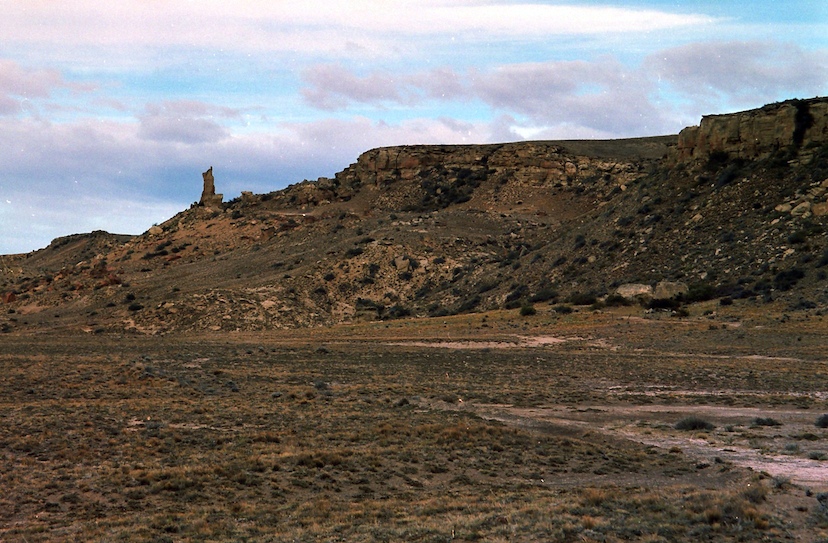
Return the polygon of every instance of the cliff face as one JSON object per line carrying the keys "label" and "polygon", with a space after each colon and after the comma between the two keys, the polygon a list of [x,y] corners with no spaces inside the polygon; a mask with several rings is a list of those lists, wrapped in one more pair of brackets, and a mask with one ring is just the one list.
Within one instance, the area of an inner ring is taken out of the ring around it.
{"label": "cliff face", "polygon": [[421,146],[403,146],[374,149],[362,154],[355,164],[338,174],[336,178],[346,183],[357,182],[362,184],[385,185],[400,181],[414,180],[423,177],[425,172],[438,168],[446,170],[468,169],[473,173],[484,171],[489,175],[509,174],[524,182],[536,185],[559,184],[566,186],[569,182],[598,175],[637,171],[641,160],[662,158],[675,137],[668,137],[610,141],[528,142],[489,145]]}
{"label": "cliff face", "polygon": [[828,98],[816,98],[808,100],[793,100],[770,105],[757,109],[732,114],[704,116],[699,126],[688,127],[681,131],[678,138],[677,155],[680,162],[703,158],[714,152],[725,152],[731,156],[746,159],[766,158],[776,151],[790,147],[805,148],[812,144],[821,144],[828,141]]}
{"label": "cliff face", "polygon": [[479,188],[488,187],[497,202],[503,203],[523,201],[531,190],[582,189],[604,194],[631,184],[647,172],[647,166],[661,159],[675,143],[676,136],[609,141],[586,141],[526,142],[488,145],[427,145],[378,148],[363,153],[356,162],[330,179],[325,178],[291,187],[287,192],[295,204],[311,206],[326,202],[346,201],[366,191],[375,197],[372,207],[429,211],[468,201]]}

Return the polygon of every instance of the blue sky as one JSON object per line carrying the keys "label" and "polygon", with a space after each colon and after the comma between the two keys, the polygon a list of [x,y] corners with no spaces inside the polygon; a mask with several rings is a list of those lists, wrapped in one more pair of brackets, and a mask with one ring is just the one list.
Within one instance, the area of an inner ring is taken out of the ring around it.
{"label": "blue sky", "polygon": [[744,110],[785,99],[828,95],[828,1],[631,1],[625,2],[513,0],[357,0],[348,2],[175,0],[67,1],[28,0],[4,2],[0,44],[0,255],[44,248],[54,237],[100,229],[118,233],[138,233],[186,208],[201,195],[201,172],[213,165],[218,189],[229,199],[243,191],[268,192],[307,179],[333,175],[370,148],[387,145],[430,143],[482,143],[528,139],[611,138],[676,133],[705,114]]}

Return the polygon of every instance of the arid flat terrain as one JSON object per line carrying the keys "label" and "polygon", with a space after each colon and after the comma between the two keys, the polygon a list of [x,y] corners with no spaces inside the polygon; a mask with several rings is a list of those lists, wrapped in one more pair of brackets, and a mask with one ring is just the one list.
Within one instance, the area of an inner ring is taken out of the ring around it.
{"label": "arid flat terrain", "polygon": [[0,541],[81,541],[825,541],[828,535],[828,430],[816,424],[828,410],[828,368],[824,348],[828,324],[819,314],[784,314],[785,307],[722,306],[694,303],[684,319],[635,306],[559,314],[546,306],[529,316],[516,309],[435,318],[361,322],[325,328],[155,337],[100,334],[4,334],[0,346]]}

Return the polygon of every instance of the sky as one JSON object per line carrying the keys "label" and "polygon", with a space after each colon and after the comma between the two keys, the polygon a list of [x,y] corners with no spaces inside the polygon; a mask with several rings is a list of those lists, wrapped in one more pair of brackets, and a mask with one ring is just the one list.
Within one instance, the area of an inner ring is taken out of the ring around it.
{"label": "sky", "polygon": [[828,95],[828,2],[821,0],[576,1],[514,0],[369,0],[330,1],[254,0],[0,0],[0,254],[22,253],[45,247],[56,237],[100,229],[136,235],[169,218],[201,198],[202,172],[213,166],[217,190],[230,200],[245,190],[263,194],[308,179],[333,176],[371,148],[390,145],[484,143],[538,139],[598,139],[673,134],[700,121],[702,115],[740,111],[780,100]]}

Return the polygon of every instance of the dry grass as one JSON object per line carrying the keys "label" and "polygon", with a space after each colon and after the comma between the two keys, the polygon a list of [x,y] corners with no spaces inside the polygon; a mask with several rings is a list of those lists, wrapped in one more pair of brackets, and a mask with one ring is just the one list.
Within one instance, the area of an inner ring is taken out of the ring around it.
{"label": "dry grass", "polygon": [[[132,338],[8,338],[0,348],[0,540],[7,541],[368,541],[563,541],[784,540],[784,531],[765,501],[765,483],[735,470],[705,476],[703,485],[692,459],[589,432],[542,426],[530,427],[485,420],[459,408],[462,402],[526,405],[568,405],[619,400],[595,382],[609,374],[629,384],[686,382],[687,373],[699,373],[698,362],[591,350],[557,352],[529,349],[505,351],[454,351],[385,346],[380,342],[327,344],[326,349],[247,340],[215,342]],[[736,373],[730,383],[735,398],[762,376],[777,393],[815,387],[813,372],[756,361],[753,377]],[[727,374],[727,359],[712,359],[707,375]],[[456,410],[428,409],[428,405],[448,401]]]}

